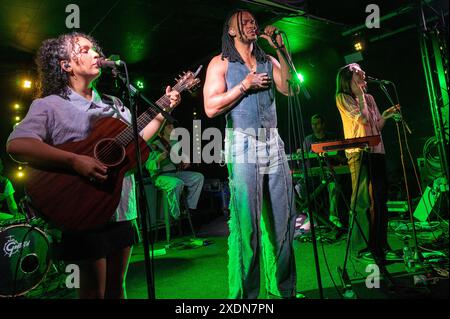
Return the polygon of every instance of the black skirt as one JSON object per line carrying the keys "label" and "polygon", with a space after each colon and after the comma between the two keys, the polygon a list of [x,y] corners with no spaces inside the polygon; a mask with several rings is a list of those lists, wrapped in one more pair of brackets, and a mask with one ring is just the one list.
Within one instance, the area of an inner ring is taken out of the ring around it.
{"label": "black skirt", "polygon": [[80,232],[71,232],[67,231],[62,233],[61,240],[58,251],[58,255],[62,260],[69,261],[94,260],[103,258],[119,250],[139,242],[139,235],[135,221],[125,221],[123,222],[111,222],[99,229]]}

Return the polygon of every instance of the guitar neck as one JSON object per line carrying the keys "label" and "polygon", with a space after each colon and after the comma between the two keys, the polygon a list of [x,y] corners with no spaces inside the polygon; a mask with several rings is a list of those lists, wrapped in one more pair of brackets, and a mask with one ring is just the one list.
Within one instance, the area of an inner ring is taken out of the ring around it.
{"label": "guitar neck", "polygon": [[[147,110],[140,115],[137,120],[138,132],[141,132],[161,111],[151,105]],[[124,146],[128,145],[133,139],[133,130],[131,124],[125,129],[119,133],[115,139],[118,143]],[[155,103],[158,107],[164,110],[170,106],[170,98],[165,94],[159,98]],[[178,83],[172,88],[180,93],[185,90],[182,84]]]}

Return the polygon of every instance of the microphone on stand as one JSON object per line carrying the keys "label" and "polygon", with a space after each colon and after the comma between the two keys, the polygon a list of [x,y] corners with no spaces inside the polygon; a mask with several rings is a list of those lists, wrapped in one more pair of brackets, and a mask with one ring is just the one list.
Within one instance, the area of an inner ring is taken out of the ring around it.
{"label": "microphone on stand", "polygon": [[377,83],[386,84],[390,84],[393,82],[386,80],[378,79],[370,76],[366,76],[365,78],[367,82]]}
{"label": "microphone on stand", "polygon": [[120,66],[121,66],[125,63],[123,61],[119,60],[113,60],[102,58],[98,58],[97,61],[97,66],[100,68],[114,68]]}
{"label": "microphone on stand", "polygon": [[[280,30],[275,30],[272,35],[271,37],[272,41],[276,42],[276,37],[278,34],[282,34],[284,32]],[[266,35],[264,31],[265,30],[257,30],[259,29],[255,30],[256,35],[258,36],[262,35]]]}

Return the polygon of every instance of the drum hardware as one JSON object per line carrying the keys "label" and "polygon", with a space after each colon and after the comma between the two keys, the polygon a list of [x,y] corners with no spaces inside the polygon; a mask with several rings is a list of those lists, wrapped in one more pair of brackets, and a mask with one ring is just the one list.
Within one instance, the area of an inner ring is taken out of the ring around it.
{"label": "drum hardware", "polygon": [[0,219],[0,298],[14,298],[27,295],[41,284],[45,284],[46,278],[50,271],[59,275],[62,274],[59,263],[57,261],[58,266],[52,262],[53,246],[56,237],[51,231],[48,224],[40,218],[32,211],[27,203],[28,199],[24,197],[19,202],[19,206],[21,210],[22,218],[4,218]]}
{"label": "drum hardware", "polygon": [[0,278],[0,297],[18,297],[25,294],[39,285],[43,280],[51,265],[49,241],[46,234],[39,228],[23,223],[9,225],[6,227],[0,227],[0,249],[2,253],[0,256],[0,272],[2,275]]}

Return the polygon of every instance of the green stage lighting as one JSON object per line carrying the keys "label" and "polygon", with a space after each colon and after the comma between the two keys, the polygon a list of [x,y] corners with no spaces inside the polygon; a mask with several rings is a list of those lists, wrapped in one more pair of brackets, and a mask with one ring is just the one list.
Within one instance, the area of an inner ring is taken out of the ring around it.
{"label": "green stage lighting", "polygon": [[136,84],[137,88],[142,89],[144,89],[144,82],[140,80],[136,81]]}

